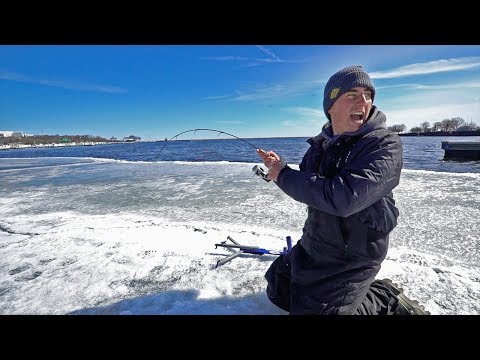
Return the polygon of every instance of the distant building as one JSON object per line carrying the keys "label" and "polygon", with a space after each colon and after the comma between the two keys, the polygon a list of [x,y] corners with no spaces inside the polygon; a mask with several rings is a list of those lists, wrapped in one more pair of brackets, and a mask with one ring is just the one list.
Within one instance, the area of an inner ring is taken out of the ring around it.
{"label": "distant building", "polygon": [[13,132],[11,131],[0,131],[0,134],[4,137],[11,137]]}
{"label": "distant building", "polygon": [[0,137],[9,137],[18,138],[30,136],[32,135],[26,134],[25,134],[21,131],[0,131]]}
{"label": "distant building", "polygon": [[137,141],[141,140],[141,138],[133,135],[129,135],[131,136],[125,137],[124,136],[123,141],[130,142]]}

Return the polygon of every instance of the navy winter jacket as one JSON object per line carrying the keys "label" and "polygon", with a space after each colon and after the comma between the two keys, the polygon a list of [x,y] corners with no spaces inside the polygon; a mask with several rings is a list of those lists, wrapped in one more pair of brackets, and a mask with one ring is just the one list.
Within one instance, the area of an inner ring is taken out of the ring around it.
{"label": "navy winter jacket", "polygon": [[304,155],[299,172],[287,166],[281,170],[276,182],[281,190],[294,199],[308,205],[308,215],[304,225],[302,237],[291,252],[291,286],[292,296],[291,313],[327,313],[352,312],[360,303],[365,292],[379,270],[388,250],[388,236],[397,224],[398,211],[391,191],[399,184],[401,170],[403,165],[401,137],[386,129],[386,116],[373,105],[369,118],[363,127],[356,132],[333,136],[330,124],[325,125],[321,134],[308,140],[311,146]]}

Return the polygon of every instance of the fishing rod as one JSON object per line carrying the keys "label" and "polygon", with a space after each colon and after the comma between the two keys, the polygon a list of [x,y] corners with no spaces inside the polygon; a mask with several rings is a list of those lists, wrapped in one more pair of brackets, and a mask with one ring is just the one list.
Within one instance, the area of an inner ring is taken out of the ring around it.
{"label": "fishing rod", "polygon": [[[237,136],[227,132],[215,129],[203,128],[198,128],[194,129],[190,129],[179,133],[167,140],[165,142],[164,146],[160,149],[159,154],[164,149],[167,144],[167,142],[172,140],[183,134],[190,132],[203,131],[207,131],[218,132],[220,136],[220,134],[225,134],[233,137],[246,143],[252,147],[256,150],[260,148],[247,141]],[[268,182],[270,181],[267,177],[267,173],[264,169],[257,165],[255,165],[252,170],[253,171],[255,175],[259,176]]]}
{"label": "fishing rod", "polygon": [[[220,136],[220,134],[225,134],[231,136],[244,142],[251,146],[255,149],[258,149],[258,147],[257,147],[251,143],[235,135],[222,131],[214,129],[204,128],[195,128],[197,129],[192,129],[181,132],[177,134],[171,138],[166,141],[170,141],[172,140],[183,134],[190,132],[203,131],[207,131],[218,132]],[[164,147],[166,145],[165,143]]]}

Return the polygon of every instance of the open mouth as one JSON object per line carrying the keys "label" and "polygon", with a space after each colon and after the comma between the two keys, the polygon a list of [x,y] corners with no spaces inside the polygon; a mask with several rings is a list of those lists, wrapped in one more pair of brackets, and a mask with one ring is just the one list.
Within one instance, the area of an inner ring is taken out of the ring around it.
{"label": "open mouth", "polygon": [[356,122],[358,122],[363,121],[364,115],[364,113],[362,112],[354,112],[350,114],[350,119]]}

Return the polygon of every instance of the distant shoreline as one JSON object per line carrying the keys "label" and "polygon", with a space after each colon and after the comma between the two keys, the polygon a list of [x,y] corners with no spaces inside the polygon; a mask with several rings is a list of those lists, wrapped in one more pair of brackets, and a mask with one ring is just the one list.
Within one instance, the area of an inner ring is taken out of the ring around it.
{"label": "distant shoreline", "polygon": [[70,147],[87,146],[104,145],[118,143],[120,142],[90,142],[88,143],[63,143],[37,144],[33,145],[29,144],[16,143],[3,145],[0,145],[0,150],[9,150],[31,148],[60,148]]}
{"label": "distant shoreline", "polygon": [[[16,143],[8,144],[0,144],[0,150],[9,150],[27,148],[48,148],[78,146],[86,146],[101,145],[125,143],[139,143],[162,142],[162,143],[169,142],[175,142],[179,141],[181,142],[196,141],[219,140],[260,139],[275,139],[298,138],[310,139],[313,136],[275,136],[273,137],[240,137],[237,139],[233,138],[199,138],[185,139],[163,140],[146,140],[124,141],[78,142],[65,143],[33,144],[23,144],[21,141]],[[443,131],[419,133],[398,133],[398,135],[402,137],[406,136],[433,137],[448,136],[452,137],[467,136],[480,136],[480,130],[474,131],[457,131],[447,132]]]}
{"label": "distant shoreline", "polygon": [[477,131],[455,131],[449,132],[441,131],[435,132],[415,133],[399,133],[399,136],[480,136],[480,130],[475,130]]}

